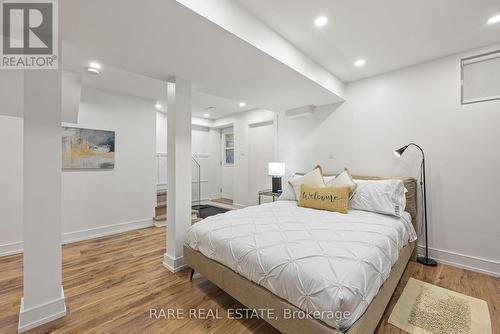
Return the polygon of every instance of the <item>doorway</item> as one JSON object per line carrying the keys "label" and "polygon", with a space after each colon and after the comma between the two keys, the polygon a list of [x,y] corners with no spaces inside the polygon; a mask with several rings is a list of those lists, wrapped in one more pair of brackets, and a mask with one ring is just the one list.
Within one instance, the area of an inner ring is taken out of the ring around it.
{"label": "doorway", "polygon": [[233,127],[229,127],[227,128],[221,129],[221,187],[221,201],[225,204],[232,204],[233,196],[233,184],[234,162],[235,151],[234,144],[234,134]]}
{"label": "doorway", "polygon": [[249,135],[248,139],[251,144],[249,146],[248,169],[249,173],[248,178],[249,190],[247,202],[251,205],[258,205],[258,191],[270,189],[270,179],[268,175],[268,163],[273,160],[273,144],[269,144],[274,142],[274,125],[272,121],[262,123],[249,125]]}

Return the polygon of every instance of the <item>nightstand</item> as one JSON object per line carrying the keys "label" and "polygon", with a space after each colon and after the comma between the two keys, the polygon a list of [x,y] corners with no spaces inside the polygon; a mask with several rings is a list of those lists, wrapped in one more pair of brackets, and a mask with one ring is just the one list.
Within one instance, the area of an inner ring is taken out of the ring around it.
{"label": "nightstand", "polygon": [[281,194],[282,193],[274,193],[270,190],[263,190],[258,192],[258,201],[259,205],[262,204],[262,198],[263,196],[272,197],[272,201],[274,202]]}

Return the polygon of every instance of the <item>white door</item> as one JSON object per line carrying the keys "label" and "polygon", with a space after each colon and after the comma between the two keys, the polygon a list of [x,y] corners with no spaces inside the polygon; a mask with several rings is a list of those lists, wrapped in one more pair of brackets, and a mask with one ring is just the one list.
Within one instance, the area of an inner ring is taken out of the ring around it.
{"label": "white door", "polygon": [[221,169],[222,173],[221,184],[221,197],[228,199],[233,199],[233,179],[234,157],[235,152],[234,147],[234,137],[233,128],[231,127],[229,128],[225,128],[221,130]]}
{"label": "white door", "polygon": [[249,169],[249,183],[248,204],[253,205],[258,204],[258,191],[272,188],[271,187],[271,179],[268,175],[268,162],[274,161],[273,159],[274,126],[272,122],[251,126],[249,127],[249,155],[248,159]]}

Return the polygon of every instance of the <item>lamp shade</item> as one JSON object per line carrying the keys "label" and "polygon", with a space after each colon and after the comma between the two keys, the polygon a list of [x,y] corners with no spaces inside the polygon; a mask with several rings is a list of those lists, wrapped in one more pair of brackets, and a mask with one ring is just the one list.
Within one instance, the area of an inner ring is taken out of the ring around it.
{"label": "lamp shade", "polygon": [[399,157],[401,157],[404,152],[408,147],[410,145],[406,145],[394,151],[395,155]]}
{"label": "lamp shade", "polygon": [[285,175],[285,164],[280,162],[269,162],[268,165],[268,175],[271,176],[275,176],[280,177]]}

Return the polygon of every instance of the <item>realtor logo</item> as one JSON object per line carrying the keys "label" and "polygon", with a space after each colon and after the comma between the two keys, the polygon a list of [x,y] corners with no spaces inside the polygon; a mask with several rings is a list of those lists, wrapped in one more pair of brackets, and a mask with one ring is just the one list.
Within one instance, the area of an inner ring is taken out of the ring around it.
{"label": "realtor logo", "polygon": [[13,0],[0,0],[1,13],[0,17],[2,21],[1,29],[1,58],[0,69],[56,69],[58,66],[58,61],[57,4],[56,0],[33,0],[29,1]]}

